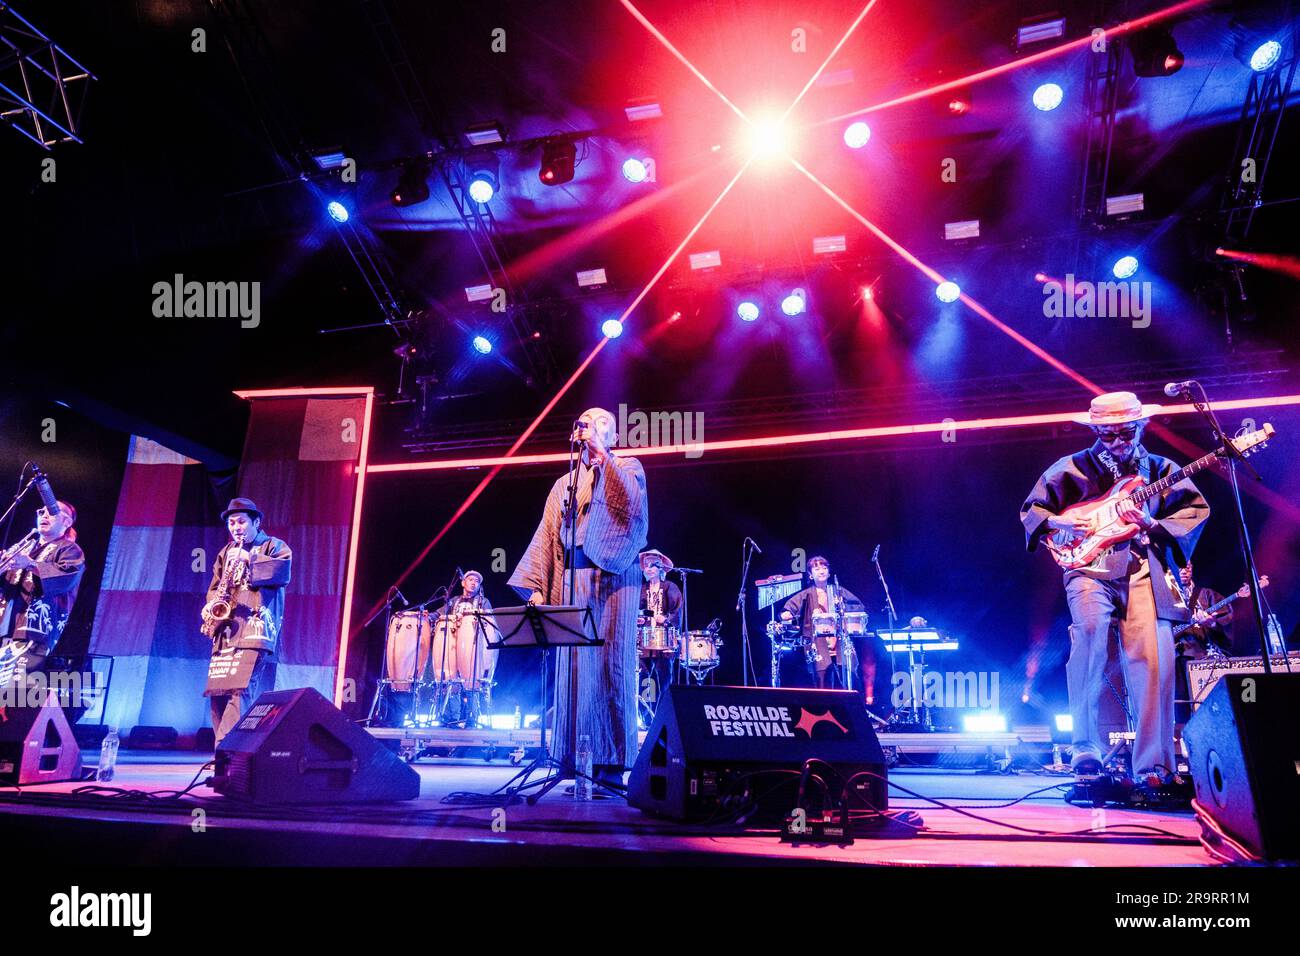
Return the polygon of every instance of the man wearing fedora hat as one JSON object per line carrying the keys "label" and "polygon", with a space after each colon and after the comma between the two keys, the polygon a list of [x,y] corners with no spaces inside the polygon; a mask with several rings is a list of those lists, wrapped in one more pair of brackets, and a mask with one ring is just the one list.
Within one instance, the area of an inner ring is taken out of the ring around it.
{"label": "man wearing fedora hat", "polygon": [[[1064,585],[1072,621],[1067,681],[1073,728],[1073,766],[1077,772],[1096,772],[1104,751],[1098,719],[1105,693],[1108,644],[1113,628],[1118,630],[1121,668],[1133,710],[1136,736],[1131,763],[1137,780],[1174,773],[1174,646],[1171,624],[1187,619],[1187,608],[1178,604],[1165,583],[1166,569],[1187,563],[1210,512],[1206,500],[1188,478],[1138,506],[1128,502],[1120,506],[1119,517],[1142,528],[1138,536],[1110,547],[1087,567],[1065,572]],[[1146,421],[1159,406],[1141,403],[1134,393],[1125,391],[1096,395],[1088,412],[1074,419],[1091,428],[1097,439],[1091,447],[1058,460],[1045,471],[1020,509],[1029,551],[1035,550],[1046,534],[1086,532],[1089,520],[1060,514],[1071,505],[1103,495],[1121,479],[1139,473],[1149,485],[1177,470],[1176,463],[1147,451],[1141,442]]]}
{"label": "man wearing fedora hat", "polygon": [[285,600],[284,589],[290,583],[292,552],[285,542],[261,530],[263,514],[251,498],[234,497],[221,515],[232,538],[217,554],[207,595],[208,607],[218,595],[220,584],[228,572],[239,585],[230,593],[230,616],[217,624],[213,635],[209,674],[205,695],[209,697],[212,722],[217,744],[236,724],[251,701],[274,681],[273,660],[283,622]]}

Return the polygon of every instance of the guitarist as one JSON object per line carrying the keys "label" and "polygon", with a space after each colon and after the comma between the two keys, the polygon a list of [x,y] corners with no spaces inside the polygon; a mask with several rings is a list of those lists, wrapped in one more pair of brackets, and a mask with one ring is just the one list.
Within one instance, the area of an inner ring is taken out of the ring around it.
{"label": "guitarist", "polygon": [[[1137,781],[1174,773],[1174,706],[1175,654],[1170,622],[1189,620],[1187,606],[1178,607],[1170,588],[1164,586],[1166,568],[1186,564],[1209,514],[1209,505],[1190,480],[1183,480],[1163,494],[1148,499],[1141,508],[1121,507],[1120,518],[1141,528],[1139,535],[1105,550],[1089,566],[1064,573],[1064,586],[1071,617],[1071,650],[1067,665],[1067,682],[1073,726],[1072,767],[1080,774],[1099,772],[1104,749],[1097,723],[1103,694],[1109,693],[1104,678],[1111,627],[1118,626],[1120,661],[1137,728],[1131,764]],[[1090,427],[1097,438],[1091,447],[1057,461],[1044,472],[1020,510],[1030,552],[1049,534],[1087,532],[1090,521],[1075,514],[1061,515],[1069,506],[1101,496],[1122,478],[1139,473],[1149,484],[1178,470],[1171,460],[1149,453],[1142,445],[1143,430],[1157,405],[1143,405],[1132,392],[1114,392],[1095,396],[1087,413],[1074,419]]]}
{"label": "guitarist", "polygon": [[1193,566],[1190,561],[1178,571],[1179,592],[1191,610],[1191,622],[1194,626],[1183,632],[1178,638],[1179,650],[1190,658],[1198,658],[1215,653],[1232,653],[1232,640],[1233,610],[1230,604],[1211,614],[1208,609],[1224,600],[1224,596],[1209,588],[1196,585],[1193,574]]}

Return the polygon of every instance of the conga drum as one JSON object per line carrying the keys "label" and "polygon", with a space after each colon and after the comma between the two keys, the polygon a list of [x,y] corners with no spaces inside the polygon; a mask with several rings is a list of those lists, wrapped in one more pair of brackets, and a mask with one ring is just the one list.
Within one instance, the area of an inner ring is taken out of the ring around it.
{"label": "conga drum", "polygon": [[421,680],[430,660],[431,630],[428,613],[421,611],[404,611],[392,616],[389,624],[386,649],[386,669],[393,690],[405,692],[411,690],[414,682]]}

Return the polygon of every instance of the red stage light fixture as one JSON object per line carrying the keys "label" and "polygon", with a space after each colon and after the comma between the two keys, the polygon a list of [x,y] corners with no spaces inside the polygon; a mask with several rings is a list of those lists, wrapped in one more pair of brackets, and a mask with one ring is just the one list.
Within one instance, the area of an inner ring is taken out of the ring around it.
{"label": "red stage light fixture", "polygon": [[576,155],[576,145],[568,139],[552,139],[544,143],[539,178],[542,183],[549,186],[564,184],[573,180],[575,171]]}

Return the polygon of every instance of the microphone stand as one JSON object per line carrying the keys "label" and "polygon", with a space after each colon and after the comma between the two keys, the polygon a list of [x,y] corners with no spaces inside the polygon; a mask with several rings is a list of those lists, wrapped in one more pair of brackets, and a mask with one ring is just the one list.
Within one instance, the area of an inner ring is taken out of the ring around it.
{"label": "microphone stand", "polygon": [[[908,643],[908,684],[911,695],[910,709],[917,725],[922,728],[927,726],[930,715],[924,705],[924,700],[917,685],[913,642],[909,632]],[[885,606],[889,623],[891,638],[890,646],[891,674],[896,672],[896,656],[897,614],[879,558],[878,547],[872,559],[885,595]],[[897,712],[890,717],[891,723],[898,723]]]}
{"label": "microphone stand", "polygon": [[[361,630],[368,628],[382,613],[385,617],[385,623],[383,631],[386,638],[389,633],[391,624],[393,603],[400,598],[404,604],[408,603],[400,594],[399,589],[395,586],[389,588],[385,601],[382,607],[376,610],[362,625]],[[371,726],[374,721],[379,703],[381,692],[384,686],[392,677],[388,672],[387,653],[381,658],[381,674],[376,684],[376,690],[365,722],[366,726]]]}
{"label": "microphone stand", "polygon": [[[702,569],[675,567],[665,574],[680,573],[681,577],[682,605],[681,625],[679,638],[683,643],[683,652],[677,656],[682,657],[688,644],[687,639],[689,632],[688,575],[694,573],[703,573]],[[670,683],[676,683],[679,675],[678,661],[675,657],[671,662]],[[684,663],[689,666],[689,659]]]}
{"label": "microphone stand", "polygon": [[[1237,464],[1241,464],[1250,476],[1257,481],[1262,481],[1261,476],[1235,447],[1220,425],[1211,407],[1204,386],[1199,382],[1194,382],[1202,395],[1199,400],[1186,385],[1179,390],[1183,396],[1190,400],[1212,429],[1216,442],[1224,448],[1229,481],[1232,493],[1239,544],[1251,586],[1251,604],[1260,636],[1261,656],[1264,673],[1272,674],[1269,641],[1261,591],[1251,540],[1246,522],[1237,473]],[[1282,642],[1281,652],[1284,658],[1287,652],[1285,638],[1278,634]]]}
{"label": "microphone stand", "polygon": [[742,649],[742,686],[750,686],[750,643],[747,620],[747,584],[754,548],[753,542],[747,537],[742,545],[742,568],[736,610],[740,613]]}

